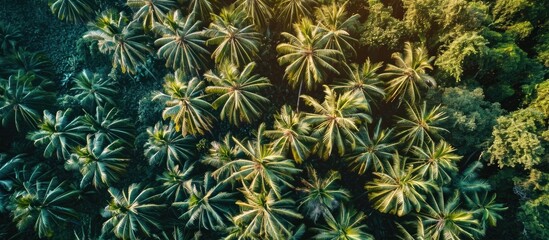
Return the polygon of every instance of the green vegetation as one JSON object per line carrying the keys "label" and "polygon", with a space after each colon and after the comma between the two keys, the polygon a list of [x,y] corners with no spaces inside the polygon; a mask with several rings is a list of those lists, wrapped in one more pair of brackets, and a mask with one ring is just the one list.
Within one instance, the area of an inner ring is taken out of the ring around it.
{"label": "green vegetation", "polygon": [[242,0],[230,1],[194,0],[25,0],[6,2],[0,9],[0,230],[0,239],[224,239],[228,240],[285,239],[385,239],[428,240],[503,239],[549,239],[549,0]]}

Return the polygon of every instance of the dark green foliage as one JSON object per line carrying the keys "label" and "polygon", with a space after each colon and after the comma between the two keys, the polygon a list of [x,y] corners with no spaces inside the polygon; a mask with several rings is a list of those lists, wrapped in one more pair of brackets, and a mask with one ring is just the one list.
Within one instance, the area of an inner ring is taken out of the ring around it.
{"label": "dark green foliage", "polygon": [[[447,119],[443,127],[449,131],[442,134],[450,144],[456,147],[458,152],[463,154],[470,153],[483,149],[487,144],[492,131],[493,126],[496,125],[496,119],[504,113],[499,103],[491,103],[484,100],[483,90],[479,87],[472,90],[459,87],[454,87],[450,88],[446,88],[433,94],[429,94],[427,98],[431,104],[441,104],[443,109],[446,113]],[[475,138],[469,137],[474,134]]]}
{"label": "dark green foliage", "polygon": [[359,41],[361,45],[373,48],[385,47],[392,50],[396,50],[402,43],[403,37],[407,35],[407,32],[403,22],[393,16],[393,7],[384,5],[381,0],[368,0],[368,5],[369,13],[366,20],[363,24],[362,29],[362,33]]}
{"label": "dark green foliage", "polygon": [[357,135],[355,149],[350,153],[344,156],[344,159],[349,162],[349,166],[352,171],[355,171],[359,174],[365,174],[367,169],[368,170],[383,172],[387,162],[395,152],[395,148],[397,143],[393,141],[393,129],[382,129],[381,125],[381,121],[380,119],[371,133],[366,126],[360,129]]}
{"label": "dark green foliage", "polygon": [[0,22],[0,53],[5,54],[12,51],[16,49],[18,42],[22,40],[23,36],[22,32],[12,24],[4,22]]}
{"label": "dark green foliage", "polygon": [[30,52],[26,50],[20,49],[5,57],[5,59],[0,59],[0,63],[5,66],[0,72],[7,76],[19,74],[26,74],[33,75],[34,79],[30,81],[39,83],[45,86],[49,85],[50,78],[53,76],[53,68],[52,64],[43,52]]}
{"label": "dark green foliage", "polygon": [[7,127],[15,127],[19,133],[27,129],[32,129],[36,128],[41,118],[41,111],[53,104],[54,98],[53,93],[45,91],[39,86],[33,86],[34,75],[25,74],[11,75],[8,80],[0,80],[0,117],[2,120],[2,126]]}
{"label": "dark green foliage", "polygon": [[297,188],[298,191],[302,192],[303,197],[300,200],[301,203],[299,207],[306,216],[316,222],[321,217],[327,216],[332,211],[339,207],[344,202],[348,201],[351,196],[348,190],[344,189],[337,183],[341,177],[337,171],[330,171],[325,178],[319,177],[315,169],[309,166],[307,167],[308,179],[302,179],[303,187]]}

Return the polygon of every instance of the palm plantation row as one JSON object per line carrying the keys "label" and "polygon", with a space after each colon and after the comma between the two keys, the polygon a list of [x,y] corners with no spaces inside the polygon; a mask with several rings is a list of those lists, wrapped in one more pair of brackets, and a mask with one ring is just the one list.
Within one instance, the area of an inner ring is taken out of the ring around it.
{"label": "palm plantation row", "polygon": [[[14,33],[13,44],[2,45],[2,60],[10,66],[0,74],[0,115],[4,127],[34,144],[23,148],[36,150],[39,154],[2,154],[0,171],[2,211],[9,214],[21,238],[63,238],[67,232],[77,238],[166,239],[218,238],[233,239],[372,239],[376,236],[405,239],[479,239],[496,223],[505,207],[497,202],[487,183],[478,177],[480,161],[460,165],[461,156],[441,136],[446,130],[442,124],[448,117],[440,106],[432,106],[423,100],[423,91],[438,84],[426,71],[433,69],[432,59],[420,44],[405,43],[403,51],[392,54],[393,64],[376,63],[368,59],[362,63],[352,63],[357,40],[352,34],[360,16],[347,14],[347,2],[323,4],[307,0],[283,0],[273,9],[270,2],[242,0],[220,9],[209,1],[194,0],[182,5],[176,0],[126,1],[134,16],[112,9],[101,11],[93,21],[94,8],[103,5],[83,0],[56,0],[49,6],[60,19],[77,23],[90,20],[84,37],[111,59],[113,68],[133,76],[147,69],[146,60],[155,57],[164,60],[168,73],[163,76],[163,89],[153,93],[149,99],[164,105],[158,122],[141,133],[133,120],[120,111],[118,96],[122,93],[114,79],[102,73],[84,70],[72,77],[66,102],[54,104],[56,88],[48,64],[22,59],[32,64],[18,64],[17,54],[31,54],[16,44],[21,37]],[[284,70],[283,77],[299,101],[277,106],[271,122],[261,122],[275,101],[267,96],[274,84],[257,69],[267,57],[262,51],[272,34],[280,35],[280,43],[276,44],[277,62]],[[397,108],[400,112],[392,119],[382,119],[374,114],[380,106]],[[393,235],[376,233],[376,217],[386,228],[395,230]],[[361,187],[346,186],[349,177]],[[210,143],[203,152],[198,146],[205,141]],[[254,134],[242,133],[251,126]],[[143,143],[137,140],[139,135],[146,136]],[[220,130],[225,123],[231,130]]]}

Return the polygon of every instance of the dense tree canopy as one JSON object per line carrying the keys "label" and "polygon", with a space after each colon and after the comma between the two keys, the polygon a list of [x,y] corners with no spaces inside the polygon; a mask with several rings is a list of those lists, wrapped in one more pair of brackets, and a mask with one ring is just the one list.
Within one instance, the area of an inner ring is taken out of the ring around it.
{"label": "dense tree canopy", "polygon": [[5,2],[0,10],[0,220],[0,239],[255,239],[390,239],[458,240],[463,239],[547,239],[549,235],[549,54],[549,0],[188,0],[26,0]]}

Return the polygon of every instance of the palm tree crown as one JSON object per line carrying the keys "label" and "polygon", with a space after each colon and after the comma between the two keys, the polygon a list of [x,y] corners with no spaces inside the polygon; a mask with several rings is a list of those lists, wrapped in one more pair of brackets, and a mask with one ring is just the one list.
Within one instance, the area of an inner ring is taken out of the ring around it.
{"label": "palm tree crown", "polygon": [[293,161],[285,158],[267,144],[262,143],[262,138],[264,135],[265,124],[261,124],[257,133],[257,139],[254,141],[249,141],[245,144],[238,140],[233,138],[236,144],[243,152],[247,156],[230,162],[229,166],[234,165],[238,169],[228,180],[233,178],[241,180],[248,184],[248,188],[254,191],[267,192],[270,188],[277,197],[281,197],[282,187],[293,187],[291,182],[294,174],[299,173],[301,170],[295,167]]}
{"label": "palm tree crown", "polygon": [[399,131],[397,136],[400,137],[402,142],[407,144],[406,149],[410,150],[412,146],[423,146],[423,144],[428,144],[433,142],[440,137],[439,133],[447,130],[441,127],[439,127],[440,123],[446,119],[445,112],[441,111],[440,105],[428,110],[426,103],[424,101],[420,108],[413,105],[407,104],[407,118],[398,117],[398,122],[396,123],[396,127]]}
{"label": "palm tree crown", "polygon": [[69,120],[69,117],[72,111],[69,109],[64,112],[60,110],[54,115],[48,111],[44,111],[44,116],[43,121],[38,125],[39,130],[29,133],[28,138],[33,141],[35,145],[40,146],[45,145],[44,153],[44,157],[48,158],[52,157],[54,152],[57,159],[65,160],[69,158],[71,150],[84,141],[86,128],[78,123],[78,119]]}
{"label": "palm tree crown", "polygon": [[176,164],[180,164],[185,160],[189,160],[195,156],[194,147],[195,149],[195,139],[191,136],[184,137],[174,129],[173,122],[166,126],[159,122],[153,127],[148,127],[147,132],[149,138],[144,147],[145,149],[144,155],[148,158],[150,165],[158,165],[165,162],[168,168],[173,168]]}
{"label": "palm tree crown", "polygon": [[305,186],[297,189],[305,195],[300,200],[300,207],[305,211],[307,216],[316,222],[319,217],[325,216],[345,202],[349,200],[351,196],[349,192],[341,187],[337,182],[341,177],[339,173],[331,170],[326,178],[319,177],[315,169],[309,166],[307,170],[309,176],[308,180],[302,179],[302,184]]}
{"label": "palm tree crown", "polygon": [[203,33],[200,29],[201,21],[195,21],[193,13],[185,17],[179,9],[174,12],[170,12],[163,21],[163,24],[155,23],[153,31],[161,37],[155,40],[155,45],[160,47],[157,54],[166,60],[166,67],[171,67],[173,70],[182,69],[186,75],[193,75],[198,76],[200,70],[205,69],[207,61],[206,57],[210,55],[209,51],[205,47],[205,37]]}
{"label": "palm tree crown", "polygon": [[161,115],[165,119],[170,118],[174,122],[176,131],[180,131],[184,137],[188,134],[194,135],[199,134],[203,134],[212,130],[215,118],[211,111],[213,110],[211,104],[203,99],[203,95],[205,86],[205,82],[195,77],[187,81],[185,75],[181,70],[177,70],[174,74],[169,74],[165,76],[164,93],[159,92],[154,96],[153,100],[158,99],[165,101],[166,107]]}
{"label": "palm tree crown", "polygon": [[325,90],[325,96],[324,101],[320,103],[312,97],[304,95],[300,97],[304,99],[306,104],[314,108],[315,113],[306,113],[304,120],[314,126],[312,136],[318,139],[322,139],[322,143],[317,145],[318,153],[323,159],[327,159],[332,153],[334,148],[337,148],[339,156],[345,155],[346,142],[350,143],[351,148],[355,148],[356,137],[355,133],[359,130],[358,126],[362,123],[371,121],[371,117],[365,113],[366,107],[357,94],[350,92],[346,92],[340,95],[324,84]]}
{"label": "palm tree crown", "polygon": [[406,164],[406,159],[402,159],[396,152],[393,156],[393,165],[388,164],[383,172],[374,172],[376,178],[371,182],[366,185],[369,199],[373,203],[373,207],[381,212],[394,214],[400,216],[406,215],[412,210],[419,211],[425,201],[424,193],[435,185],[423,179],[421,174],[414,172],[412,166]]}
{"label": "palm tree crown", "polygon": [[87,142],[86,146],[76,149],[66,164],[66,168],[71,169],[78,169],[82,175],[82,179],[80,183],[81,189],[91,184],[95,187],[98,188],[108,187],[119,181],[122,174],[126,172],[126,168],[129,163],[129,159],[125,158],[125,152],[126,150],[122,145],[120,140],[109,143],[105,136],[106,135],[93,135],[89,134],[87,138]]}
{"label": "palm tree crown", "polygon": [[347,2],[340,5],[333,2],[332,5],[320,7],[317,11],[317,17],[319,20],[319,26],[322,32],[324,33],[321,41],[326,43],[325,48],[338,50],[343,53],[350,52],[356,55],[356,52],[352,44],[358,42],[357,40],[350,35],[350,31],[359,24],[358,18],[360,17],[357,13],[349,17],[347,15]]}
{"label": "palm tree crown", "polygon": [[189,196],[186,200],[180,202],[176,202],[171,205],[182,209],[185,212],[179,217],[187,221],[186,227],[196,225],[200,228],[213,230],[218,229],[224,229],[226,220],[229,219],[232,211],[231,207],[237,200],[234,198],[235,192],[223,192],[224,184],[217,184],[211,176],[210,172],[206,172],[202,181],[197,183],[190,181],[186,182],[184,188]]}
{"label": "palm tree crown", "polygon": [[136,184],[131,184],[127,190],[122,192],[112,187],[107,190],[112,198],[108,205],[105,207],[102,215],[109,219],[103,223],[102,231],[105,233],[112,231],[116,237],[124,239],[129,239],[133,240],[140,239],[139,235],[149,236],[154,229],[159,229],[161,226],[158,220],[159,210],[163,209],[164,205],[154,203],[159,196],[154,194],[154,188],[143,188]]}
{"label": "palm tree crown", "polygon": [[137,20],[140,19],[143,23],[143,29],[149,30],[153,27],[154,23],[158,22],[162,23],[166,17],[166,13],[171,9],[177,6],[176,0],[127,0],[127,5],[132,8],[136,9],[133,19]]}
{"label": "palm tree crown", "polygon": [[322,225],[321,227],[311,229],[317,233],[312,239],[327,240],[371,240],[375,238],[369,234],[363,231],[367,226],[362,223],[366,218],[366,215],[354,209],[345,207],[345,205],[341,205],[338,212],[337,216],[334,217],[330,211],[325,215],[326,225]]}
{"label": "palm tree crown", "polygon": [[247,64],[256,56],[259,51],[260,35],[254,28],[254,24],[246,24],[244,13],[240,11],[235,11],[233,7],[229,9],[223,9],[220,15],[213,14],[212,17],[213,21],[205,33],[209,38],[206,42],[207,45],[217,45],[217,47],[212,54],[212,58],[214,58],[216,63],[228,62],[235,65],[240,66]]}
{"label": "palm tree crown", "polygon": [[92,72],[84,70],[74,78],[75,86],[70,89],[76,93],[75,98],[79,100],[81,106],[85,108],[90,110],[94,109],[98,106],[105,106],[107,103],[113,106],[116,105],[114,98],[117,94],[114,84],[113,80]]}
{"label": "palm tree crown", "polygon": [[31,82],[34,78],[30,75],[13,75],[9,77],[8,81],[0,81],[0,116],[3,126],[9,126],[13,123],[17,131],[20,132],[28,128],[33,129],[37,126],[41,118],[40,112],[50,105],[54,99],[53,93],[45,91],[40,86],[34,87]]}
{"label": "palm tree crown", "polygon": [[404,53],[393,53],[392,57],[395,61],[396,65],[388,64],[385,72],[380,75],[380,77],[389,79],[386,91],[388,92],[388,100],[392,101],[398,98],[401,103],[403,99],[408,99],[413,104],[420,99],[421,95],[419,91],[419,86],[436,86],[436,81],[426,73],[427,68],[432,70],[431,62],[433,61],[434,57],[429,58],[425,49],[419,47],[415,48],[410,42],[405,42]]}
{"label": "palm tree crown", "polygon": [[337,50],[325,48],[325,43],[322,39],[323,34],[318,26],[312,24],[310,20],[304,19],[298,24],[294,25],[296,36],[283,31],[282,35],[289,43],[282,43],[277,46],[277,52],[282,55],[278,59],[279,64],[283,65],[288,64],[285,69],[285,76],[288,80],[291,86],[295,88],[299,83],[301,88],[301,84],[305,83],[307,89],[314,89],[318,83],[322,83],[326,78],[328,72],[339,74],[335,67],[338,58],[342,56],[341,52]]}
{"label": "palm tree crown", "polygon": [[370,102],[376,103],[375,102],[376,99],[385,96],[385,92],[383,89],[383,83],[379,78],[377,71],[381,68],[382,64],[381,62],[375,63],[371,63],[369,57],[360,67],[356,64],[351,64],[348,72],[345,77],[341,79],[334,84],[333,88],[337,90],[350,91],[354,92],[360,95],[363,100],[367,105],[369,110],[371,108]]}
{"label": "palm tree crown", "polygon": [[274,130],[265,131],[266,136],[275,140],[272,147],[285,153],[290,151],[294,160],[299,164],[309,157],[312,152],[312,148],[316,142],[315,138],[308,136],[311,130],[311,126],[307,123],[303,121],[303,114],[293,111],[290,106],[284,105],[275,117]]}
{"label": "palm tree crown", "polygon": [[226,63],[221,65],[218,73],[210,71],[205,74],[205,78],[215,85],[206,87],[206,92],[212,94],[216,94],[220,96],[211,104],[216,109],[222,106],[220,116],[221,120],[228,118],[229,122],[237,126],[242,122],[249,123],[256,119],[258,119],[264,106],[271,101],[261,95],[260,91],[272,86],[267,78],[251,74],[257,64],[251,62],[245,66],[243,70],[239,71],[236,65]]}
{"label": "palm tree crown", "polygon": [[74,221],[77,217],[77,212],[69,205],[80,192],[68,188],[65,182],[59,182],[55,177],[49,181],[24,182],[23,186],[23,190],[14,193],[11,199],[10,205],[7,207],[12,210],[14,223],[15,222],[19,230],[24,231],[33,225],[35,230],[38,234],[38,238],[51,238],[54,234],[55,226],[61,222]]}
{"label": "palm tree crown", "polygon": [[128,23],[127,19],[122,13],[118,13],[111,10],[101,13],[95,22],[88,24],[89,31],[82,37],[85,39],[97,40],[99,49],[103,53],[113,54],[113,68],[120,66],[121,71],[124,73],[128,72],[134,74],[138,65],[142,65],[146,58],[152,51],[147,45],[146,36],[140,33],[140,28],[133,22]]}
{"label": "palm tree crown", "polygon": [[356,143],[356,148],[350,153],[345,156],[345,160],[347,160],[351,169],[361,175],[371,168],[375,171],[382,172],[384,169],[387,162],[392,156],[396,148],[397,143],[393,141],[393,128],[385,129],[381,127],[381,121],[380,119],[371,133],[366,127],[362,127],[357,134]]}
{"label": "palm tree crown", "polygon": [[295,206],[295,202],[288,198],[279,199],[272,190],[259,193],[248,191],[243,191],[245,201],[237,201],[236,203],[242,210],[240,214],[232,217],[236,224],[243,224],[244,230],[243,228],[242,236],[256,236],[260,239],[288,239],[291,234],[291,228],[293,225],[290,221],[291,218],[301,219],[303,217],[294,211]]}

